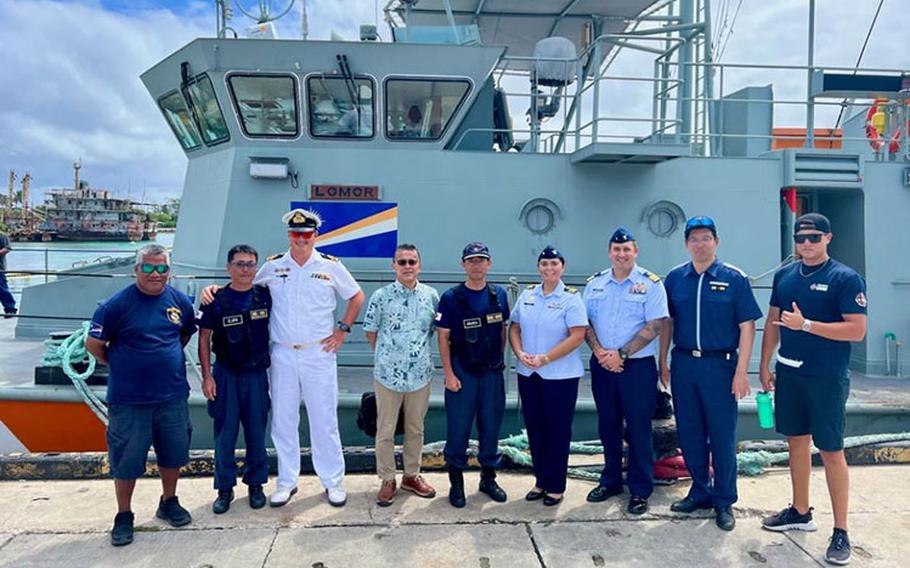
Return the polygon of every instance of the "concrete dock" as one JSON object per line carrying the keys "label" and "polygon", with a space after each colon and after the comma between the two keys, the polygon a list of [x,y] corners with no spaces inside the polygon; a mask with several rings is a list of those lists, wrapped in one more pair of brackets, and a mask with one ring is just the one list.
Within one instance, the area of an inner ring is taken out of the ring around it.
{"label": "concrete dock", "polygon": [[[790,493],[788,471],[777,468],[757,478],[740,478],[736,529],[729,534],[718,529],[709,515],[685,516],[669,512],[669,503],[685,495],[689,482],[656,489],[649,514],[637,518],[624,513],[626,496],[598,504],[584,502],[591,483],[571,480],[562,505],[552,508],[522,500],[533,479],[521,473],[502,473],[499,478],[511,499],[505,504],[494,503],[476,491],[477,472],[467,473],[468,507],[458,511],[446,499],[447,477],[435,472],[425,476],[440,492],[432,501],[401,492],[393,505],[384,509],[373,502],[379,481],[373,475],[350,475],[344,483],[350,495],[346,508],[329,507],[315,476],[300,477],[299,492],[286,507],[250,510],[243,485],[227,515],[212,514],[212,478],[182,479],[178,494],[195,519],[190,526],[175,530],[153,516],[161,486],[156,478],[139,480],[134,500],[137,530],[134,544],[120,548],[110,547],[108,532],[116,509],[111,481],[0,482],[0,567],[101,567],[158,568],[297,567],[316,568],[425,567],[528,568],[619,567],[796,567],[825,565],[823,557],[833,523],[822,469],[813,470],[812,497],[819,532],[778,534],[760,530],[760,517],[786,506]],[[905,568],[910,562],[910,466],[852,467],[850,533],[854,548],[852,566]]]}

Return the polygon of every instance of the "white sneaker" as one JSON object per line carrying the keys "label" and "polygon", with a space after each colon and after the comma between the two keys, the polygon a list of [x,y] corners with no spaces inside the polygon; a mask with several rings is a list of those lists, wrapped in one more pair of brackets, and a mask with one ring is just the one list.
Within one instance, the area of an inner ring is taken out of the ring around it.
{"label": "white sneaker", "polygon": [[298,490],[296,486],[292,487],[281,487],[279,485],[269,498],[269,503],[271,507],[279,507],[284,506],[297,491]]}
{"label": "white sneaker", "polygon": [[329,504],[335,507],[341,507],[346,504],[347,496],[346,492],[340,485],[335,487],[326,489],[325,491]]}

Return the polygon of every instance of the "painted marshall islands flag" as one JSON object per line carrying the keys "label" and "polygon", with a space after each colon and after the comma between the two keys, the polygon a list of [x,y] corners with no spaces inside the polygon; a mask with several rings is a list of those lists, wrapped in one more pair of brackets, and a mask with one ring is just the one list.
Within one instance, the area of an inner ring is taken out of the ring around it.
{"label": "painted marshall islands flag", "polygon": [[314,210],[321,216],[323,223],[319,230],[316,246],[322,252],[336,256],[349,258],[356,257],[393,258],[397,244],[398,226],[398,203],[331,202],[295,201],[290,203],[290,209],[299,208]]}

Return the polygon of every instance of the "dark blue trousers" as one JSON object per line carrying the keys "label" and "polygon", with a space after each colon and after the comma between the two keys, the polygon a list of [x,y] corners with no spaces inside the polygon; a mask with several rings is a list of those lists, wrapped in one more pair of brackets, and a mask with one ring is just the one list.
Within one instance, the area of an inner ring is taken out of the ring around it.
{"label": "dark blue trousers", "polygon": [[5,313],[12,313],[16,308],[15,300],[10,291],[5,271],[0,270],[0,304],[2,304]]}
{"label": "dark blue trousers", "polygon": [[[711,501],[715,507],[728,507],[737,501],[736,433],[737,415],[737,402],[731,391],[733,378],[737,362],[735,358],[729,361],[718,358],[697,358],[680,350],[674,350],[671,362],[671,380],[679,444],[693,482],[688,495],[697,501]],[[712,461],[714,470],[713,484],[709,470]]]}
{"label": "dark blue trousers", "polygon": [[505,405],[504,380],[502,371],[488,371],[478,375],[467,372],[453,359],[453,370],[462,383],[460,392],[445,391],[445,405],[447,421],[447,434],[444,455],[447,464],[450,468],[461,470],[467,467],[467,449],[475,417],[478,435],[478,460],[482,466],[496,468],[500,465],[501,457],[498,451],[498,443]]}
{"label": "dark blue trousers", "polygon": [[565,491],[569,452],[572,435],[572,424],[578,391],[579,378],[547,380],[535,373],[530,376],[518,375],[518,385],[524,419],[532,457],[536,486],[549,493],[560,494]]}
{"label": "dark blue trousers", "polygon": [[653,454],[652,421],[656,400],[657,365],[653,356],[626,360],[622,373],[612,373],[601,366],[593,355],[590,364],[592,379],[592,391],[598,412],[599,434],[604,447],[605,467],[601,476],[600,484],[611,489],[622,489],[622,451],[624,435],[623,423],[625,422],[629,453],[627,483],[631,494],[647,499],[653,491]]}
{"label": "dark blue trousers", "polygon": [[216,362],[213,372],[216,385],[216,399],[208,402],[208,413],[214,419],[215,463],[214,488],[220,490],[227,490],[236,486],[237,468],[235,461],[235,450],[240,426],[243,426],[246,454],[243,482],[248,485],[264,485],[268,479],[268,460],[266,450],[265,435],[270,407],[268,374],[266,369],[235,371]]}

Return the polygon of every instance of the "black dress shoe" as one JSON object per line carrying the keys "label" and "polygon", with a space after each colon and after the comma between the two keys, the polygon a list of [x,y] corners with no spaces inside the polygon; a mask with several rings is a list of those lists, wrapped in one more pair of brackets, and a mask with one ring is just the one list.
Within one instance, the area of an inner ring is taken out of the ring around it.
{"label": "black dress shoe", "polygon": [[558,505],[563,501],[563,496],[555,497],[545,493],[543,500],[543,505],[549,507]]}
{"label": "black dress shoe", "polygon": [[672,512],[685,513],[687,514],[692,513],[698,510],[707,509],[712,509],[713,505],[710,500],[704,501],[698,501],[689,496],[677,501],[671,504],[670,509]]}
{"label": "black dress shoe", "polygon": [[732,531],[736,524],[734,515],[731,507],[715,507],[716,516],[715,523],[721,529],[727,531]]}
{"label": "black dress shoe", "polygon": [[545,491],[541,490],[542,491],[536,491],[532,490],[525,494],[525,501],[535,501],[543,499],[545,495]]}
{"label": "black dress shoe", "polygon": [[588,493],[586,500],[589,502],[601,502],[605,501],[611,497],[622,494],[623,490],[620,488],[612,488],[612,489],[602,485],[598,485]]}
{"label": "black dress shoe", "polygon": [[627,509],[628,513],[636,515],[640,515],[645,513],[648,509],[648,500],[644,498],[638,496],[632,495],[628,504]]}
{"label": "black dress shoe", "polygon": [[230,509],[230,503],[234,498],[234,494],[232,489],[228,490],[219,490],[218,495],[214,502],[213,501],[212,509],[215,514],[222,514],[226,512]]}
{"label": "black dress shoe", "polygon": [[266,497],[264,493],[262,485],[251,485],[249,488],[249,504],[252,509],[259,509],[264,507],[266,503]]}

